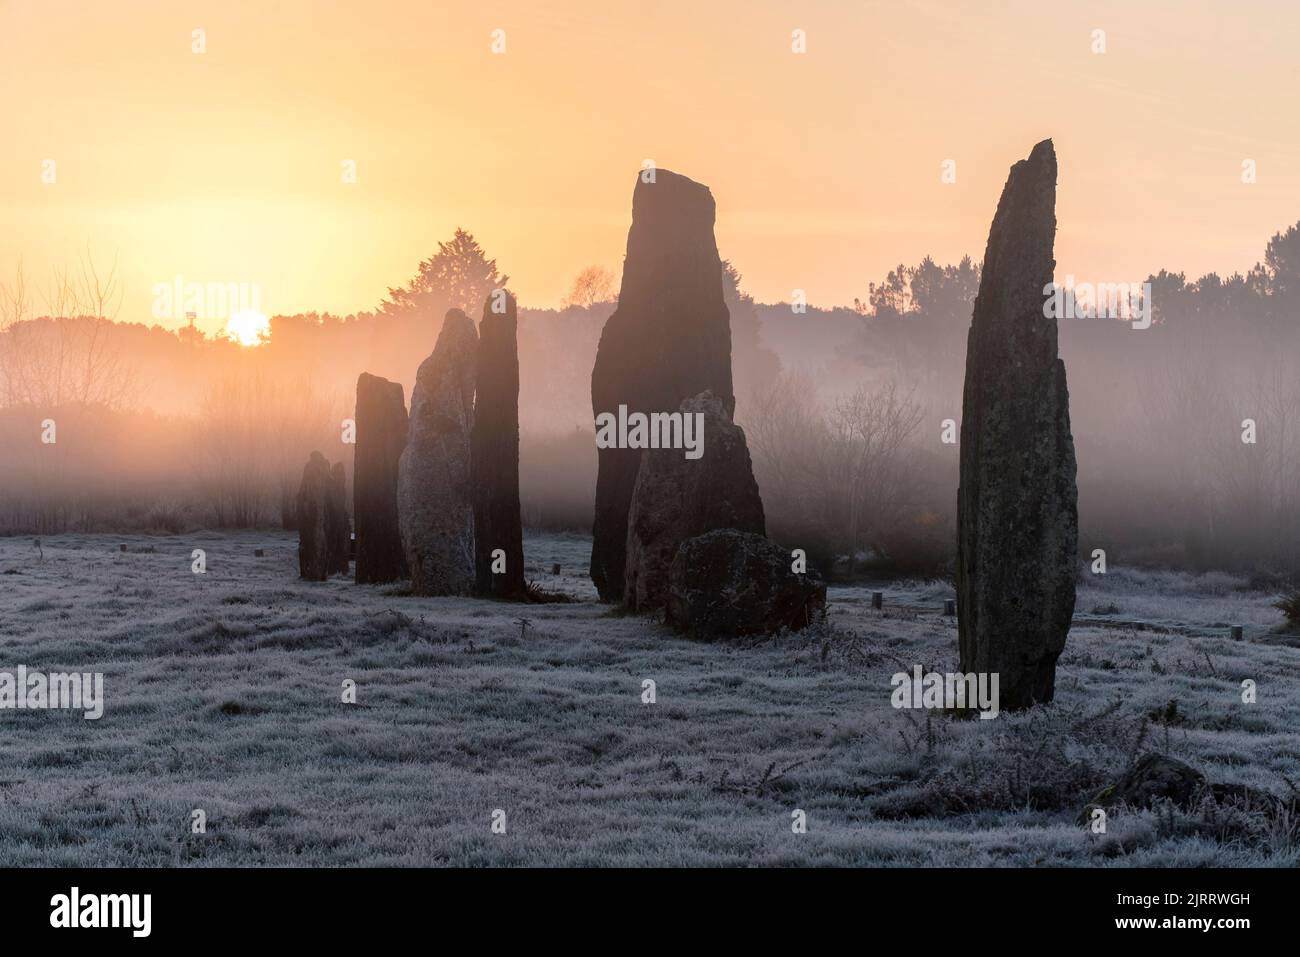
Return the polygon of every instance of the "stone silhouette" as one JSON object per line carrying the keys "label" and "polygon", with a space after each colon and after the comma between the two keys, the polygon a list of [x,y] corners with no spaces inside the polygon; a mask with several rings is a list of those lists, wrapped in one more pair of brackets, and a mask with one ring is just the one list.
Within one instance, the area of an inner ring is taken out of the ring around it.
{"label": "stone silhouette", "polygon": [[1053,280],[1057,159],[1049,139],[1012,167],[991,226],[968,341],[961,430],[957,582],[961,672],[999,673],[1001,709],[1014,710],[1053,700],[1056,661],[1065,644],[1075,602],[1077,547],[1076,462],[1070,425],[1065,367],[1057,354],[1057,325],[1045,315],[1046,288]]}
{"label": "stone silhouette", "polygon": [[[471,440],[471,472],[473,495],[476,591],[482,595],[511,598],[523,597],[525,590],[519,482],[519,367],[517,347],[517,315],[515,298],[503,290],[490,295],[485,303],[479,333],[475,407]],[[500,564],[492,555],[500,549],[505,571],[493,572]]]}
{"label": "stone silhouette", "polygon": [[312,581],[325,581],[330,573],[328,513],[332,482],[329,464],[319,451],[314,451],[305,467],[296,501],[297,517],[296,521],[300,537],[298,553],[301,578]]}
{"label": "stone silhouette", "polygon": [[[716,205],[708,188],[676,173],[660,169],[642,171],[634,190],[632,216],[618,305],[603,329],[592,374],[592,414],[617,413],[620,403],[631,413],[673,412],[687,398],[710,389],[732,417],[734,413],[729,316],[724,298],[721,265],[713,232]],[[624,587],[628,513],[641,457],[639,449],[607,448],[598,451],[598,471],[590,573],[603,601],[619,601]]]}
{"label": "stone silhouette", "polygon": [[473,322],[458,308],[448,312],[432,354],[420,365],[412,395],[407,444],[400,457],[397,499],[400,530],[414,593],[424,595],[468,594],[474,587],[474,520],[470,484],[470,438],[473,422],[477,333]]}
{"label": "stone silhouette", "polygon": [[672,562],[665,618],[667,624],[689,636],[706,640],[768,634],[784,629],[801,630],[823,617],[827,588],[816,572],[794,573],[791,554],[761,535],[730,529],[714,530],[684,542]]}
{"label": "stone silhouette", "polygon": [[363,372],[358,379],[355,417],[356,433],[354,460],[354,498],[353,517],[356,533],[356,556],[355,579],[357,583],[384,583],[403,578],[408,574],[398,526],[397,493],[399,460],[407,440],[408,419],[401,385]]}
{"label": "stone silhouette", "polygon": [[723,402],[708,390],[681,403],[681,415],[702,416],[703,455],[689,460],[681,449],[648,449],[643,452],[629,510],[624,596],[624,604],[631,611],[644,611],[664,606],[668,596],[670,568],[682,542],[709,531],[728,528],[765,535],[764,513],[743,430],[732,422]]}
{"label": "stone silhouette", "polygon": [[343,465],[340,461],[332,466],[330,475],[331,479],[326,511],[327,539],[327,562],[330,573],[341,573],[346,574],[349,570],[351,527],[346,502],[346,473]]}

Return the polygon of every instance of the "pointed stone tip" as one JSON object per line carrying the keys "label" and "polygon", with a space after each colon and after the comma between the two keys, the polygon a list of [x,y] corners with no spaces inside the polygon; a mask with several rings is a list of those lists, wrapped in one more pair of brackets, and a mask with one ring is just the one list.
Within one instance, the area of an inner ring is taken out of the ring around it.
{"label": "pointed stone tip", "polygon": [[1054,186],[1056,180],[1057,160],[1052,140],[1048,138],[1036,144],[1025,162],[1028,166],[1034,167],[1042,171],[1045,178],[1050,178]]}
{"label": "pointed stone tip", "polygon": [[1036,144],[1027,158],[1013,163],[1007,189],[1011,189],[1013,183],[1021,184],[1019,188],[1037,189],[1048,187],[1055,188],[1057,175],[1057,160],[1052,140],[1048,138]]}
{"label": "pointed stone tip", "polygon": [[424,361],[428,363],[443,350],[458,350],[467,340],[477,340],[478,336],[477,324],[460,308],[452,308],[447,311],[436,341],[433,353]]}

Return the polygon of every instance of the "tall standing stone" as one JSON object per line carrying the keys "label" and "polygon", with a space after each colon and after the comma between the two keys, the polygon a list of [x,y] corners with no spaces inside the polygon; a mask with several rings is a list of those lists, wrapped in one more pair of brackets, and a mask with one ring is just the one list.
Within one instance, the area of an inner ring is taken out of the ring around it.
{"label": "tall standing stone", "polygon": [[[525,593],[519,478],[519,367],[517,347],[517,312],[515,298],[502,290],[491,294],[485,303],[479,333],[475,407],[471,443],[471,469],[474,511],[476,589],[479,594],[517,599]],[[504,571],[493,571],[504,561]]]}
{"label": "tall standing stone", "polygon": [[968,339],[961,433],[957,581],[961,672],[998,673],[1000,707],[1014,710],[1053,700],[1056,661],[1065,643],[1074,607],[1077,554],[1076,463],[1070,425],[1065,367],[1057,354],[1057,321],[1045,316],[1045,290],[1054,276],[1056,156],[1048,139],[1012,168],[992,222]]}
{"label": "tall standing stone", "polygon": [[398,485],[399,527],[415,593],[424,595],[468,594],[474,587],[474,520],[470,482],[470,438],[473,420],[477,334],[473,321],[457,308],[448,312],[432,354],[420,365],[412,395],[407,444],[400,457]]}
{"label": "tall standing stone", "polygon": [[[709,389],[723,403],[729,418],[734,415],[729,316],[724,297],[721,264],[714,237],[715,203],[708,188],[678,174],[661,169],[642,171],[634,188],[632,216],[618,305],[603,329],[592,374],[592,414],[617,413],[619,405],[626,405],[629,413],[676,412],[683,400]],[[638,449],[607,448],[598,450],[598,471],[590,573],[603,601],[618,601],[623,597],[629,510],[642,454]]]}
{"label": "tall standing stone", "polygon": [[338,573],[346,574],[349,570],[350,554],[351,525],[346,505],[346,474],[343,462],[332,465],[330,475],[331,480],[326,512],[328,549],[327,562],[331,574]]}
{"label": "tall standing stone", "polygon": [[765,516],[743,430],[732,422],[721,400],[707,391],[682,402],[680,415],[700,422],[701,457],[692,460],[680,449],[644,449],[629,511],[624,603],[629,610],[643,612],[664,606],[668,602],[671,566],[683,542],[719,528],[765,535]]}
{"label": "tall standing stone", "polygon": [[320,452],[314,451],[305,467],[296,500],[296,520],[300,538],[298,553],[301,578],[311,581],[325,581],[330,573],[328,512],[332,481],[329,464]]}
{"label": "tall standing stone", "polygon": [[394,581],[408,575],[398,524],[397,495],[399,461],[407,440],[408,419],[401,385],[363,372],[358,379],[355,417],[356,437],[354,460],[354,497],[353,518],[357,542],[355,582],[374,584]]}

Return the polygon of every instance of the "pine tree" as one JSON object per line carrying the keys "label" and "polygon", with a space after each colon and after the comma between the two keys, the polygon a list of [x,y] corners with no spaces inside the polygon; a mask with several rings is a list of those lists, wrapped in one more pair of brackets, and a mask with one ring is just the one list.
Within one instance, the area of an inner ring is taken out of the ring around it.
{"label": "pine tree", "polygon": [[493,289],[505,288],[509,277],[498,273],[496,260],[488,258],[472,234],[458,227],[449,242],[440,242],[438,252],[432,257],[421,262],[417,274],[404,289],[389,288],[389,298],[381,304],[380,311],[387,315],[408,314],[417,312],[439,316],[449,308],[459,308],[471,315],[477,314]]}

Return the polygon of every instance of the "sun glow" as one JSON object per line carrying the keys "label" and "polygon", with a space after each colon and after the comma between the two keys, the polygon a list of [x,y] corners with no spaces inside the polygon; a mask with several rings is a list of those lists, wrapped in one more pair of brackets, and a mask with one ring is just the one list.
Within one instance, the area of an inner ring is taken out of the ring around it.
{"label": "sun glow", "polygon": [[269,338],[270,332],[269,320],[264,314],[251,310],[244,310],[231,315],[222,334],[242,346],[253,347],[263,344]]}

